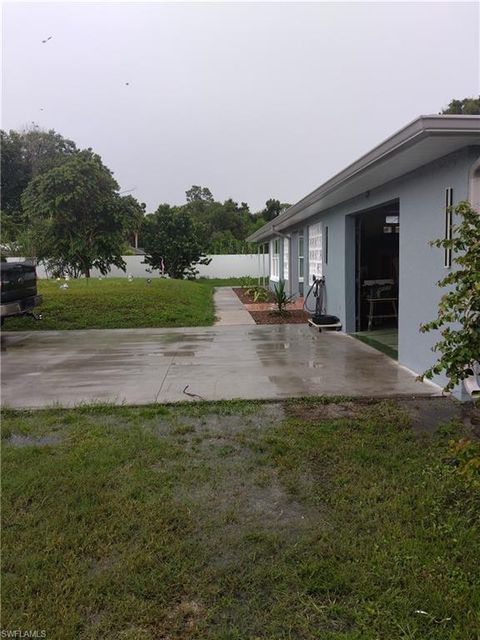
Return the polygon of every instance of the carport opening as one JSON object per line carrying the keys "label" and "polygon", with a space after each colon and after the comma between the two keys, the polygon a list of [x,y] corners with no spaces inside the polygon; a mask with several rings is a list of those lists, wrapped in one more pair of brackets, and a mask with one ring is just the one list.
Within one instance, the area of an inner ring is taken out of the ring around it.
{"label": "carport opening", "polygon": [[399,243],[400,229],[399,202],[396,200],[356,215],[356,328],[357,336],[393,357],[397,357],[398,332],[399,278]]}

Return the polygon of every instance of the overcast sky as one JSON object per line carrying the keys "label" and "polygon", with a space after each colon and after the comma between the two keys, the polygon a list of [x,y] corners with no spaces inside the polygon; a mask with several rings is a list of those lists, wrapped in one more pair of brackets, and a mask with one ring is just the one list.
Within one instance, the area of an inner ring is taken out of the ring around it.
{"label": "overcast sky", "polygon": [[69,3],[3,4],[3,129],[19,129],[32,121],[74,140],[81,147],[92,147],[114,173],[118,183],[153,210],[162,202],[183,203],[185,190],[193,184],[208,186],[216,198],[248,202],[253,212],[260,209],[269,196],[293,203],[420,114],[436,113],[452,99],[479,94],[479,4],[455,3],[182,4],[73,4]]}

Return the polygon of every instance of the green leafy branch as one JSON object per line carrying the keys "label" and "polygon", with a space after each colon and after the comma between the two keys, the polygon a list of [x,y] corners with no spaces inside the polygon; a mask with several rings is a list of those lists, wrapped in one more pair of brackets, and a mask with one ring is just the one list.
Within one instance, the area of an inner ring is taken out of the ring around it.
{"label": "green leafy branch", "polygon": [[480,216],[467,201],[463,201],[451,208],[453,215],[459,218],[459,222],[453,225],[451,238],[432,241],[431,245],[452,251],[454,267],[447,276],[438,282],[438,286],[450,289],[440,298],[437,319],[421,325],[420,332],[426,332],[440,330],[441,339],[432,349],[441,354],[436,363],[422,374],[419,379],[430,379],[445,371],[448,381],[444,387],[444,391],[450,391],[463,380],[472,375],[474,364],[480,360]]}

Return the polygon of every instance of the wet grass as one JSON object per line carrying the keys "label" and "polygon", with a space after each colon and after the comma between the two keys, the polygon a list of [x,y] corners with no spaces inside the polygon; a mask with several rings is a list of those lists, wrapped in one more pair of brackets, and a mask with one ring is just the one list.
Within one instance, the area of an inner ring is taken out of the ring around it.
{"label": "wet grass", "polygon": [[68,281],[69,289],[60,289],[60,282],[53,280],[39,280],[38,288],[43,297],[43,305],[37,309],[44,316],[40,322],[26,317],[6,319],[4,329],[8,331],[99,329],[164,327],[211,326],[214,322],[213,287],[238,283],[236,279],[228,280],[211,280],[187,281],[152,278],[149,284],[145,278],[136,278],[130,283],[127,278],[110,278],[101,280],[93,279],[88,280],[82,279]]}
{"label": "wet grass", "polygon": [[405,407],[395,402],[316,401],[283,403],[235,402],[136,407],[84,406],[72,410],[6,411],[3,416],[3,629],[46,629],[48,638],[204,639],[310,639],[341,640],[378,639],[465,640],[477,638],[480,626],[479,497],[457,471],[448,452],[448,440],[462,435],[464,427],[451,421],[432,433],[414,434]]}

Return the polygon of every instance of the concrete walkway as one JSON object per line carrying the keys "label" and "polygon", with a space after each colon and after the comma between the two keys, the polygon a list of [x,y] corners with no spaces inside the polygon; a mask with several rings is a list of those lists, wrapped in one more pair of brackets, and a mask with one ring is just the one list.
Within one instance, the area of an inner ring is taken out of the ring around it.
{"label": "concrete walkway", "polygon": [[4,405],[14,407],[42,407],[57,403],[63,406],[72,406],[84,402],[109,402],[133,404],[195,400],[199,396],[205,400],[252,399],[268,399],[318,395],[373,396],[416,395],[439,395],[438,387],[417,382],[414,375],[398,366],[393,360],[355,339],[338,332],[319,333],[304,325],[246,325],[210,327],[206,328],[14,332],[2,334],[2,401]]}
{"label": "concrete walkway", "polygon": [[216,287],[214,293],[214,299],[215,311],[217,319],[214,325],[250,325],[255,324],[255,322],[231,287]]}

